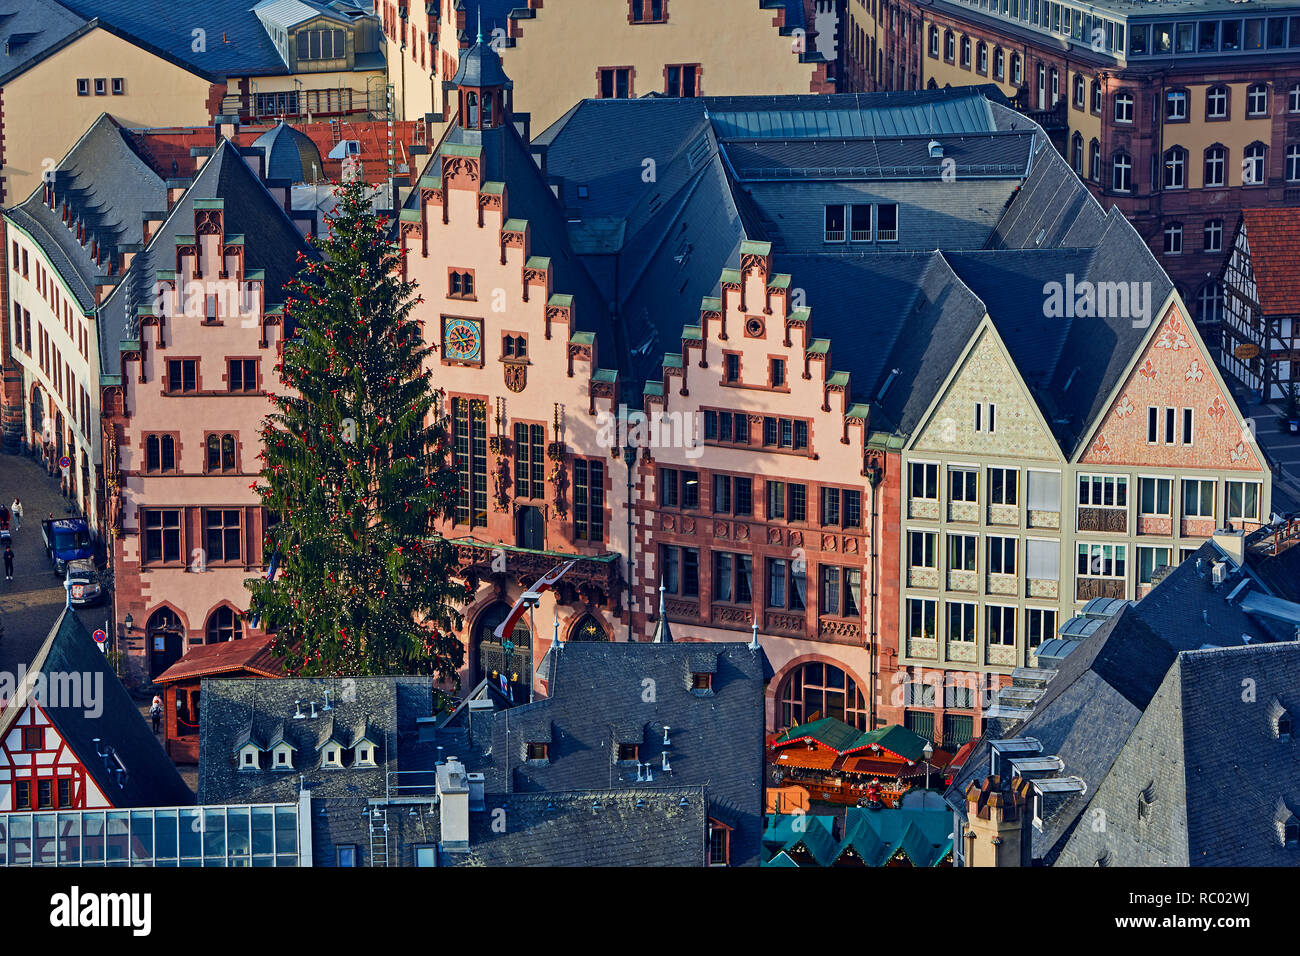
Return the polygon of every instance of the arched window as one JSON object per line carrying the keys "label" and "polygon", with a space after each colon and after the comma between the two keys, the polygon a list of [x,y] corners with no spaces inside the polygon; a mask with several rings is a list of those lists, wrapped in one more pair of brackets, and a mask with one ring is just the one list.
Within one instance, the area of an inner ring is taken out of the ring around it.
{"label": "arched window", "polygon": [[1130,192],[1132,187],[1132,161],[1130,156],[1122,151],[1113,155],[1112,164],[1112,189],[1117,192]]}
{"label": "arched window", "polygon": [[860,730],[866,730],[868,714],[863,693],[846,673],[833,665],[820,662],[810,662],[793,669],[782,682],[778,697],[778,719],[781,727],[790,727],[823,717],[833,717],[844,721]]}
{"label": "arched window", "polygon": [[969,37],[963,37],[961,41],[961,68],[969,70],[971,66],[971,41]]}
{"label": "arched window", "polygon": [[1019,53],[1012,53],[1011,60],[1011,83],[1018,85],[1023,82],[1023,75],[1022,60]]}
{"label": "arched window", "polygon": [[938,88],[937,82],[932,76],[927,82],[927,89],[933,90]]}
{"label": "arched window", "polygon": [[1095,138],[1090,141],[1089,148],[1089,179],[1095,182],[1099,182],[1101,178],[1101,149],[1099,140]]}
{"label": "arched window", "polygon": [[934,58],[937,58],[939,54],[939,31],[937,26],[931,25],[929,29],[929,55]]}
{"label": "arched window", "polygon": [[1300,83],[1293,83],[1289,89],[1288,94],[1288,112],[1295,113],[1300,112]]}
{"label": "arched window", "polygon": [[532,671],[531,637],[526,615],[517,621],[510,635],[504,640],[497,639],[493,631],[509,616],[510,606],[499,600],[481,613],[475,626],[471,665],[471,675],[474,680],[490,679],[497,688],[514,695],[517,701],[521,690],[525,701]]}
{"label": "arched window", "polygon": [[491,93],[485,93],[483,97],[482,105],[483,127],[491,127],[493,124],[493,108],[494,98]]}
{"label": "arched window", "polygon": [[1098,79],[1094,78],[1091,81],[1091,111],[1095,114],[1100,115],[1102,111],[1102,86]]}
{"label": "arched window", "polygon": [[982,40],[977,44],[976,51],[976,71],[982,75],[988,74],[988,51],[987,46]]}
{"label": "arched window", "polygon": [[230,433],[219,434],[213,433],[207,437],[207,472],[230,472],[236,470],[236,444],[234,435]]}
{"label": "arched window", "polygon": [[1005,79],[1005,52],[1000,48],[995,48],[993,62],[994,78],[1000,81]]}
{"label": "arched window", "polygon": [[601,642],[609,640],[609,635],[597,619],[590,614],[585,614],[569,632],[569,640],[580,642]]}
{"label": "arched window", "polygon": [[1083,173],[1083,139],[1082,134],[1076,131],[1072,136],[1071,143],[1071,158],[1072,166],[1081,177]]}
{"label": "arched window", "polygon": [[1228,115],[1229,93],[1227,86],[1218,85],[1208,88],[1206,95],[1206,119],[1226,119]]}
{"label": "arched window", "polygon": [[949,62],[954,62],[956,46],[955,36],[950,30],[946,30],[944,37],[944,57]]}
{"label": "arched window", "polygon": [[467,113],[468,117],[466,125],[469,128],[477,128],[479,124],[478,119],[479,112],[478,101],[478,96],[476,92],[470,91],[466,95]]}
{"label": "arched window", "polygon": [[1267,85],[1263,83],[1256,83],[1247,88],[1247,115],[1254,117],[1266,116],[1268,112],[1267,93]]}
{"label": "arched window", "polygon": [[1245,148],[1243,156],[1243,185],[1263,185],[1265,181],[1267,147],[1263,143],[1257,142]]}
{"label": "arched window", "polygon": [[1163,185],[1166,190],[1182,189],[1186,187],[1187,151],[1179,146],[1174,146],[1164,152],[1164,168]]}
{"label": "arched window", "polygon": [[209,617],[206,629],[206,640],[208,644],[239,639],[243,637],[242,622],[239,615],[231,607],[223,605],[214,610]]}
{"label": "arched window", "polygon": [[1204,151],[1204,187],[1223,187],[1226,183],[1227,150],[1224,146],[1215,144]]}
{"label": "arched window", "polygon": [[1224,301],[1224,295],[1220,283],[1215,279],[1202,284],[1197,296],[1196,311],[1196,323],[1204,325],[1218,324],[1221,320]]}

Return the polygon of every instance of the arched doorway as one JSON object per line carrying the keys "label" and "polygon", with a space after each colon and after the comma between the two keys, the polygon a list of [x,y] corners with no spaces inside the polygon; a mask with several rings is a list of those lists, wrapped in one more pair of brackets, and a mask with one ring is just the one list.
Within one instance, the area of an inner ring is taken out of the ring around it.
{"label": "arched doorway", "polygon": [[504,642],[495,638],[494,631],[509,615],[510,606],[502,602],[496,602],[484,610],[479,616],[475,625],[471,661],[471,683],[476,685],[482,679],[491,679],[498,687],[512,694],[515,701],[526,701],[532,673],[532,657],[531,638],[526,615],[517,622],[508,640]]}
{"label": "arched doorway", "polygon": [[39,449],[43,443],[44,415],[44,397],[39,386],[35,386],[32,391],[30,405],[31,436],[30,440],[33,449]]}
{"label": "arched doorway", "polygon": [[162,607],[152,614],[146,627],[146,638],[150,664],[150,677],[156,677],[182,656],[184,641],[184,628],[177,613],[170,608]]}
{"label": "arched doorway", "polygon": [[582,642],[594,642],[609,641],[609,636],[606,630],[593,615],[587,613],[571,628],[568,640]]}

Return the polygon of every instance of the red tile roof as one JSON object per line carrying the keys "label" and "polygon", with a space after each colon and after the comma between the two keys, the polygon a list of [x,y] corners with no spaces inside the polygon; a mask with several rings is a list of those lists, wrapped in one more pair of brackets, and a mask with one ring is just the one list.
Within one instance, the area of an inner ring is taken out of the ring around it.
{"label": "red tile roof", "polygon": [[266,636],[196,646],[155,679],[155,683],[163,683],[241,671],[252,675],[272,678],[285,676],[283,665],[270,648],[271,637]]}
{"label": "red tile roof", "polygon": [[1300,208],[1243,209],[1243,217],[1250,250],[1251,262],[1257,285],[1260,306],[1269,314],[1291,314],[1300,312]]}

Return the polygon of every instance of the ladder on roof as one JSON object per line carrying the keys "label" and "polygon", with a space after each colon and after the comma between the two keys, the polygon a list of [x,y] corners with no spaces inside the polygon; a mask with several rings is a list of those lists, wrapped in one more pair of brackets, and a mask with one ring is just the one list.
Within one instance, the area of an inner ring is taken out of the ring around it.
{"label": "ladder on roof", "polygon": [[331,134],[332,145],[337,145],[341,139],[341,129],[340,120],[336,119],[331,119],[329,122],[329,126]]}
{"label": "ladder on roof", "polygon": [[387,815],[388,807],[371,806],[370,811],[370,867],[389,867],[389,843],[388,839],[389,827]]}

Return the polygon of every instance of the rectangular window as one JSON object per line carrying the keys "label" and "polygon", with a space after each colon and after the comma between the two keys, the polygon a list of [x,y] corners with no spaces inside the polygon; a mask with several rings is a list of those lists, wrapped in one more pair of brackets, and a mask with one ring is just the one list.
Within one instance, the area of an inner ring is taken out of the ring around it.
{"label": "rectangular window", "polygon": [[1194,442],[1193,423],[1193,408],[1182,408],[1182,444],[1191,446]]}
{"label": "rectangular window", "polygon": [[1018,471],[1014,469],[998,468],[989,468],[989,500],[991,504],[1018,505]]}
{"label": "rectangular window", "polygon": [[788,520],[794,522],[801,522],[806,521],[806,485],[802,484],[793,483],[789,484],[789,497]]}
{"label": "rectangular window", "polygon": [[1027,646],[1032,649],[1039,647],[1045,641],[1055,637],[1057,628],[1057,610],[1050,608],[1026,608],[1026,624]]}
{"label": "rectangular window", "polygon": [[936,547],[937,533],[924,531],[908,531],[909,568],[936,568]]}
{"label": "rectangular window", "polygon": [[1077,564],[1076,569],[1079,576],[1123,579],[1126,575],[1126,545],[1095,544],[1079,543],[1077,547]]}
{"label": "rectangular window", "polygon": [[168,365],[168,391],[176,393],[185,392],[192,392],[196,390],[196,380],[197,360],[187,359],[189,360],[169,360]]}
{"label": "rectangular window", "polygon": [[665,545],[660,547],[660,556],[663,581],[667,592],[684,597],[699,597],[699,549]]}
{"label": "rectangular window", "polygon": [[821,523],[825,526],[840,526],[840,489],[822,487],[821,492]]}
{"label": "rectangular window", "polygon": [[1148,477],[1139,477],[1139,513],[1143,515],[1156,516],[1170,516],[1171,479]]}
{"label": "rectangular window", "polygon": [[976,617],[977,605],[969,602],[956,602],[950,601],[946,603],[947,619],[947,638],[948,642],[967,643],[974,642],[976,638]]}
{"label": "rectangular window", "polygon": [[465,524],[472,527],[486,527],[487,509],[487,439],[486,406],[483,400],[454,398],[452,402],[453,416],[453,458],[459,481],[455,510],[456,524]]}
{"label": "rectangular window", "polygon": [[1258,521],[1260,514],[1260,503],[1259,498],[1260,484],[1252,482],[1226,481],[1227,495],[1227,516],[1228,520]]}
{"label": "rectangular window", "polygon": [[977,539],[976,535],[950,534],[946,537],[948,541],[948,570],[953,571],[975,571],[977,556]]}
{"label": "rectangular window", "polygon": [[1200,517],[1205,518],[1214,518],[1214,506],[1215,484],[1214,480],[1183,480],[1183,517],[1188,518]]}
{"label": "rectangular window", "polygon": [[785,363],[783,359],[771,359],[769,365],[769,376],[771,388],[780,388],[784,386],[785,382]]}
{"label": "rectangular window", "polygon": [[729,383],[736,383],[740,381],[740,355],[733,353],[728,353],[724,355],[724,380]]}
{"label": "rectangular window", "polygon": [[181,561],[180,510],[148,510],[144,512],[145,550],[144,559],[146,563],[165,563]]}
{"label": "rectangular window", "polygon": [[739,516],[751,515],[753,511],[752,498],[752,479],[736,477],[733,480],[733,491],[734,513]]}
{"label": "rectangular window", "polygon": [[987,540],[988,544],[988,571],[992,574],[1005,574],[1012,575],[1017,573],[1016,557],[1017,553],[1017,537],[989,536]]}
{"label": "rectangular window", "polygon": [[1016,608],[1003,606],[986,606],[985,610],[987,631],[986,638],[988,646],[1015,646],[1015,630]]}
{"label": "rectangular window", "polygon": [[1127,508],[1127,478],[1122,476],[1079,475],[1079,505],[1085,507],[1106,507]]}
{"label": "rectangular window", "polygon": [[699,509],[699,494],[700,484],[698,471],[680,471],[682,508],[688,510]]}
{"label": "rectangular window", "polygon": [[1138,564],[1138,584],[1149,584],[1153,583],[1155,571],[1160,568],[1171,566],[1171,549],[1167,547],[1145,547],[1139,546],[1137,550]]}
{"label": "rectangular window", "polygon": [[515,493],[516,497],[535,499],[545,499],[545,429],[543,425],[516,423],[514,427],[514,467]]}
{"label": "rectangular window", "polygon": [[1029,580],[1059,581],[1059,566],[1060,546],[1057,541],[1034,539],[1026,540],[1026,575]]}
{"label": "rectangular window", "polygon": [[837,204],[824,206],[824,238],[827,243],[839,243],[845,241],[846,219],[846,206]]}
{"label": "rectangular window", "polygon": [[[909,598],[907,602],[908,610],[908,636],[912,639],[937,639],[936,623],[937,615],[937,602],[931,599]],[[923,685],[929,687],[930,693],[930,705],[933,706],[933,695],[934,689],[932,685]]]}
{"label": "rectangular window", "polygon": [[88,78],[80,78],[76,80],[76,88],[78,96],[90,96],[90,82]]}
{"label": "rectangular window", "polygon": [[938,465],[931,463],[911,462],[909,466],[909,482],[910,496],[915,499],[932,500],[937,500],[938,496],[937,481]]}
{"label": "rectangular window", "polygon": [[236,563],[241,561],[242,547],[241,511],[237,509],[205,509],[205,526],[206,560],[210,562],[225,562]]}
{"label": "rectangular window", "polygon": [[679,475],[678,470],[660,467],[658,477],[659,499],[660,506],[675,508],[679,506]]}
{"label": "rectangular window", "polygon": [[575,458],[574,505],[574,530],[576,539],[592,542],[603,542],[604,536],[604,460]]}
{"label": "rectangular window", "polygon": [[972,469],[949,467],[949,501],[954,502],[977,502],[977,485],[978,473]]}
{"label": "rectangular window", "polygon": [[700,68],[698,64],[685,64],[666,67],[666,92],[669,97],[694,97],[699,95],[698,86],[698,76]]}
{"label": "rectangular window", "polygon": [[766,520],[784,519],[786,515],[786,482],[768,480],[766,484]]}
{"label": "rectangular window", "polygon": [[878,204],[876,217],[877,227],[877,240],[884,242],[898,242],[899,214],[899,208],[896,203]]}
{"label": "rectangular window", "polygon": [[244,391],[250,392],[257,390],[257,360],[229,360],[228,389],[233,392]]}
{"label": "rectangular window", "polygon": [[716,514],[731,514],[731,483],[730,476],[724,475],[714,475],[712,480],[713,490],[712,511]]}
{"label": "rectangular window", "polygon": [[629,68],[604,68],[599,71],[599,96],[606,99],[617,98],[625,99],[631,97],[631,72]]}
{"label": "rectangular window", "polygon": [[1028,509],[1032,511],[1059,512],[1061,507],[1061,475],[1057,473],[1031,471],[1027,472],[1028,499]]}
{"label": "rectangular window", "polygon": [[861,527],[861,492],[857,490],[844,490],[843,495],[844,521],[845,527]]}
{"label": "rectangular window", "polygon": [[636,24],[666,22],[665,0],[631,0],[631,22]]}
{"label": "rectangular window", "polygon": [[40,727],[23,727],[21,735],[21,742],[22,750],[27,751],[39,751],[43,749],[44,733],[44,729]]}

